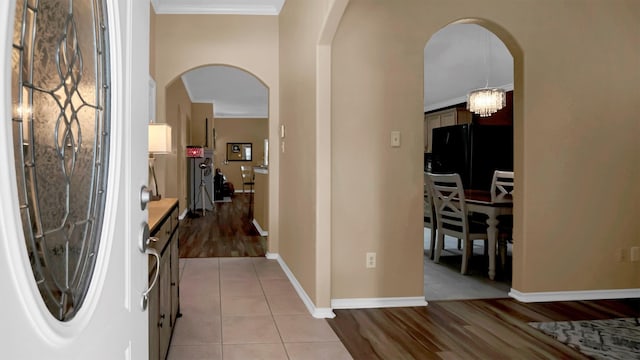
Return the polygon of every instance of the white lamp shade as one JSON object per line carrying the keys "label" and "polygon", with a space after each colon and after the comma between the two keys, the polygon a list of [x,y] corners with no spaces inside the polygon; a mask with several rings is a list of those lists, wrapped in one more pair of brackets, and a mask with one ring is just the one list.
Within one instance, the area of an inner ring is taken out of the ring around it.
{"label": "white lamp shade", "polygon": [[149,153],[164,154],[171,153],[172,144],[171,143],[171,128],[169,125],[162,123],[156,123],[148,125],[148,139]]}

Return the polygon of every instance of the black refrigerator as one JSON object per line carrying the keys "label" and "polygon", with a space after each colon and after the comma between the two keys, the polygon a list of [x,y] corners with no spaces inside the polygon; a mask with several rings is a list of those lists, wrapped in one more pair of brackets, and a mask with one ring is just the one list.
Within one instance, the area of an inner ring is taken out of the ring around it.
{"label": "black refrigerator", "polygon": [[513,171],[513,126],[495,125],[462,124],[432,129],[432,137],[431,172],[436,173],[459,173],[465,189],[476,189],[489,190],[491,185],[492,177],[495,170]]}

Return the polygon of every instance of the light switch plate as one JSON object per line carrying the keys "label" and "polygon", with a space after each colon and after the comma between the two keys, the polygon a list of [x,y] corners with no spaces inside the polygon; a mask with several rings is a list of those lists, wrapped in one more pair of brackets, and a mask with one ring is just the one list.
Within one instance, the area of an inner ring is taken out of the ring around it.
{"label": "light switch plate", "polygon": [[391,134],[391,146],[394,147],[400,147],[401,142],[400,139],[400,131],[392,131]]}

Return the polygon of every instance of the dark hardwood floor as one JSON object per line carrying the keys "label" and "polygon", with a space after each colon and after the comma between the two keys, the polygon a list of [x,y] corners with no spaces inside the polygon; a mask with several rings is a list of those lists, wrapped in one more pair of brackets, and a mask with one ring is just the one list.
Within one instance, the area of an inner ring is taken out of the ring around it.
{"label": "dark hardwood floor", "polygon": [[513,299],[488,299],[482,300],[448,301],[430,301],[427,307],[348,310],[334,310],[336,318],[327,320],[355,360],[397,359],[588,359],[587,357],[529,326],[527,322],[582,320],[640,316],[640,299],[538,303],[521,303]]}
{"label": "dark hardwood floor", "polygon": [[179,231],[180,257],[186,258],[201,257],[263,257],[267,248],[267,238],[260,236],[252,223],[253,216],[249,212],[249,193],[237,193],[232,196],[232,202],[215,202],[212,211],[207,211],[203,217],[200,210],[188,215],[181,221]]}

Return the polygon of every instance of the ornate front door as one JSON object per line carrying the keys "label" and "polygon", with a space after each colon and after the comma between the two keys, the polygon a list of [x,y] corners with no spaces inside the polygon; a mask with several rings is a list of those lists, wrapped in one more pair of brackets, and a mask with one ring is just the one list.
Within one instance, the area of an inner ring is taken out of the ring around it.
{"label": "ornate front door", "polygon": [[10,0],[0,2],[0,14],[7,14],[0,28],[0,198],[0,302],[5,315],[0,325],[3,344],[0,357],[10,359],[146,359],[148,355],[148,317],[141,300],[148,283],[147,259],[140,246],[146,214],[141,205],[141,187],[147,183],[148,64],[149,2],[117,0]]}

